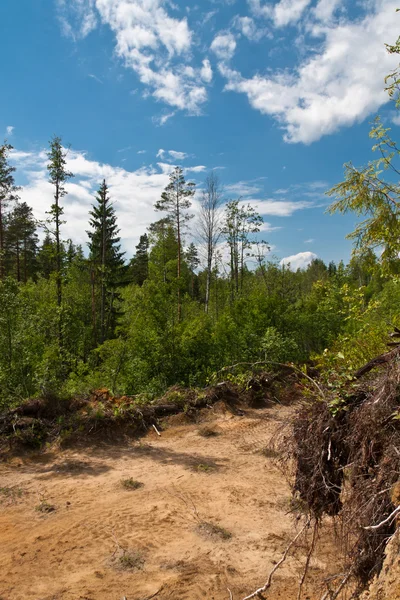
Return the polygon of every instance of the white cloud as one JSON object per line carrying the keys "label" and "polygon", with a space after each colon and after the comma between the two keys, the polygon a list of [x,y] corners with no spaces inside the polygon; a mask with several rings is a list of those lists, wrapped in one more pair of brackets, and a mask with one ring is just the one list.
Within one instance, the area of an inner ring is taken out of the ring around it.
{"label": "white cloud", "polygon": [[213,77],[213,73],[210,62],[208,59],[204,59],[206,60],[203,60],[202,67],[200,72],[201,78],[205,83],[209,83],[211,82]]}
{"label": "white cloud", "polygon": [[305,244],[310,244],[314,243],[315,239],[311,238],[304,241]]}
{"label": "white cloud", "polygon": [[258,194],[263,188],[254,181],[240,181],[233,184],[230,184],[224,187],[225,192],[229,195],[241,196],[245,197]]}
{"label": "white cloud", "polygon": [[[264,114],[274,117],[285,131],[285,141],[310,143],[336,131],[343,126],[349,126],[364,119],[389,100],[384,88],[384,76],[398,65],[398,57],[387,53],[384,45],[385,41],[398,39],[398,25],[395,13],[397,0],[376,0],[367,16],[353,21],[341,21],[334,24],[313,23],[310,27],[310,33],[323,41],[319,43],[320,50],[308,56],[298,68],[292,71],[280,71],[270,75],[256,75],[250,78],[243,77],[239,72],[231,70],[222,63],[218,66],[221,73],[228,80],[225,89],[246,94],[252,107]],[[252,0],[252,9],[268,16],[271,7]],[[275,14],[279,6],[282,10],[290,4],[282,1],[274,7]],[[327,5],[320,3],[318,7],[322,16]],[[301,4],[294,2],[293,7]]]}
{"label": "white cloud", "polygon": [[207,169],[207,167],[203,165],[197,165],[199,166],[185,167],[185,172],[192,172],[196,173],[205,172]]}
{"label": "white cloud", "polygon": [[58,12],[58,18],[64,35],[71,38],[75,41],[84,38],[96,28],[97,24],[97,18],[95,10],[95,0],[66,0],[56,0]]}
{"label": "white cloud", "polygon": [[102,84],[104,83],[99,77],[94,74],[90,73],[88,75],[89,78],[93,79],[99,83]]}
{"label": "white cloud", "polygon": [[297,254],[283,258],[280,262],[281,265],[290,266],[291,271],[296,271],[299,269],[304,269],[314,260],[319,257],[315,253],[307,251],[308,252],[301,252]]}
{"label": "white cloud", "polygon": [[247,38],[251,41],[259,41],[263,37],[268,34],[268,30],[264,28],[259,28],[253,18],[247,16],[243,17],[236,16],[233,21],[234,26]]}
{"label": "white cloud", "polygon": [[15,128],[14,126],[7,126],[6,129],[6,135],[11,136],[12,136]]}
{"label": "white cloud", "polygon": [[274,5],[261,3],[261,0],[248,0],[250,7],[254,13],[258,16],[272,19],[276,27],[280,27],[285,26],[298,21],[311,2],[311,0],[282,0]]}
{"label": "white cloud", "polygon": [[230,60],[233,56],[235,52],[236,46],[236,42],[235,38],[232,33],[229,32],[225,33],[220,33],[216,36],[212,42],[210,47],[218,59],[225,61]]}
{"label": "white cloud", "polygon": [[344,0],[319,0],[319,1],[314,10],[314,14],[317,19],[323,22],[329,21],[337,10],[343,4]]}
{"label": "white cloud", "polygon": [[252,206],[262,215],[281,217],[290,217],[296,212],[301,210],[313,208],[315,206],[313,202],[307,201],[300,201],[282,200],[278,201],[273,199],[257,200],[259,199],[252,199],[247,202]]}
{"label": "white cloud", "polygon": [[170,119],[175,116],[176,112],[174,110],[173,112],[162,114],[164,115],[156,116],[152,117],[152,122],[158,126],[164,126],[168,121]]}
{"label": "white cloud", "polygon": [[185,160],[189,156],[187,153],[178,151],[170,150],[168,152],[169,156],[170,154],[171,159],[181,161],[181,160]]}
{"label": "white cloud", "polygon": [[146,150],[140,150],[136,153],[139,154],[145,154],[146,152]]}
{"label": "white cloud", "polygon": [[[74,27],[68,19],[81,19],[81,37],[88,34],[97,24],[97,13],[102,23],[108,25],[114,34],[116,43],[116,54],[123,60],[126,67],[135,71],[143,85],[148,89],[155,99],[193,115],[199,114],[203,103],[207,100],[207,92],[199,82],[203,67],[194,68],[188,64],[192,60],[191,51],[193,34],[189,27],[186,17],[179,19],[170,16],[165,7],[175,8],[172,4],[168,4],[163,0],[91,0],[69,0],[67,5],[66,0],[59,0],[62,6],[63,26],[65,30],[74,31]],[[160,117],[160,124],[164,124],[168,118]]]}
{"label": "white cloud", "polygon": [[157,158],[163,159],[165,154],[165,150],[161,149],[159,149],[156,155]]}
{"label": "white cloud", "polygon": [[[88,222],[88,213],[94,200],[94,195],[104,177],[110,189],[110,196],[115,206],[123,249],[127,252],[127,258],[131,257],[141,234],[143,234],[150,223],[159,218],[153,207],[155,202],[160,196],[169,181],[169,175],[174,166],[164,163],[159,163],[158,167],[147,166],[131,171],[90,160],[85,153],[69,150],[67,160],[67,168],[76,175],[66,186],[68,193],[63,199],[64,215],[66,223],[62,227],[62,239],[70,238],[77,243],[81,243],[86,249]],[[13,163],[18,166],[17,175],[22,174],[27,183],[23,185],[19,194],[22,200],[27,202],[32,207],[36,218],[43,221],[47,218],[46,212],[52,203],[54,190],[48,182],[47,161],[46,151],[36,152],[13,151],[11,155]],[[205,170],[204,165],[189,167],[186,171],[201,172]]]}

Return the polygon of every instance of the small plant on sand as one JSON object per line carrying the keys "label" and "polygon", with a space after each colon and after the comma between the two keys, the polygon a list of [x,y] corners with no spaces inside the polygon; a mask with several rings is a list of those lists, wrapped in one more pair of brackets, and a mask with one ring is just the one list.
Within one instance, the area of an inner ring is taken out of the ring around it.
{"label": "small plant on sand", "polygon": [[56,509],[55,505],[49,503],[45,500],[41,500],[41,501],[35,508],[36,511],[44,514],[48,514],[55,511]]}
{"label": "small plant on sand", "polygon": [[280,456],[279,452],[272,448],[268,446],[263,447],[260,452],[264,457],[269,458],[276,458]]}
{"label": "small plant on sand", "polygon": [[136,490],[140,488],[144,485],[142,482],[135,480],[131,477],[132,478],[123,479],[121,480],[121,484],[124,489],[129,490]]}
{"label": "small plant on sand", "polygon": [[232,534],[224,528],[211,522],[201,521],[198,526],[197,529],[200,534],[216,538],[219,538],[223,540],[227,540],[231,538]]}
{"label": "small plant on sand", "polygon": [[23,495],[24,491],[20,488],[16,486],[11,486],[13,487],[0,487],[0,504],[3,500],[11,502],[14,502]]}
{"label": "small plant on sand", "polygon": [[219,435],[219,433],[210,427],[204,426],[206,427],[203,427],[198,430],[198,434],[203,437],[207,438],[211,437],[215,437]]}
{"label": "small plant on sand", "polygon": [[197,472],[208,473],[210,473],[214,471],[215,470],[215,466],[210,464],[202,463],[198,463],[195,468]]}
{"label": "small plant on sand", "polygon": [[141,570],[144,564],[144,560],[143,556],[141,552],[136,550],[124,550],[121,555],[116,558],[115,565],[116,567],[122,570],[130,571],[137,570]]}

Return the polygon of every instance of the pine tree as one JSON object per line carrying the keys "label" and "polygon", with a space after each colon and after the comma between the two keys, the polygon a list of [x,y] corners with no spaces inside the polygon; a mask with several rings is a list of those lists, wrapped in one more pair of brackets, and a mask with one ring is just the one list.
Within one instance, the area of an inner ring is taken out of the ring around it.
{"label": "pine tree", "polygon": [[136,253],[134,257],[131,262],[131,270],[132,278],[133,282],[140,286],[142,286],[145,280],[148,279],[149,269],[149,254],[148,256],[149,243],[148,234],[140,235],[140,239],[138,244],[136,247]]}
{"label": "pine tree", "polygon": [[92,287],[93,293],[92,302],[94,337],[97,341],[95,306],[95,289],[98,284],[100,288],[100,331],[99,342],[103,343],[113,325],[115,318],[114,304],[116,288],[123,281],[124,263],[123,258],[124,252],[120,251],[117,221],[115,211],[108,194],[108,187],[104,179],[96,195],[96,203],[90,212],[91,218],[89,222],[92,230],[87,232],[89,237],[90,261],[92,265]]}
{"label": "pine tree", "polygon": [[[54,234],[56,246],[56,274],[57,296],[57,305],[61,308],[62,300],[62,283],[63,249],[60,234],[61,218],[63,213],[63,209],[60,205],[60,201],[67,193],[65,187],[65,183],[74,175],[66,169],[66,152],[62,145],[62,141],[60,137],[54,136],[50,142],[50,149],[47,155],[49,160],[48,168],[49,174],[49,182],[55,187],[54,196],[54,201],[49,212],[50,217],[49,222],[54,225]],[[60,342],[61,340],[61,320],[60,322]]]}
{"label": "pine tree", "polygon": [[8,162],[9,154],[13,148],[11,145],[4,142],[4,144],[0,146],[0,280],[4,277],[5,270],[4,265],[5,235],[4,219],[5,217],[5,210],[9,203],[18,199],[17,192],[18,189],[15,185],[14,177],[15,167],[10,166]]}
{"label": "pine tree", "polygon": [[180,292],[181,280],[182,238],[185,225],[191,217],[185,212],[191,207],[191,199],[195,193],[194,186],[196,185],[192,182],[186,182],[183,174],[183,170],[179,167],[175,167],[170,176],[170,181],[161,196],[161,199],[154,204],[157,211],[164,211],[168,213],[176,231],[178,245],[177,258],[178,299],[178,323],[181,319],[181,297]]}
{"label": "pine tree", "polygon": [[37,267],[38,237],[36,231],[36,224],[31,208],[24,202],[22,203],[17,203],[15,207],[7,217],[6,242],[6,248],[5,252],[7,264],[7,272],[14,275],[18,281],[23,281],[26,283],[29,277],[33,277],[36,273]]}

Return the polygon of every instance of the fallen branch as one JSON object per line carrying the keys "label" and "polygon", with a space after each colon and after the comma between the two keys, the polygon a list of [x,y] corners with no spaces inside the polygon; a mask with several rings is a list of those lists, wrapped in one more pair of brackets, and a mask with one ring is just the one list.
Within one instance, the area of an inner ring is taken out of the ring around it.
{"label": "fallen branch", "polygon": [[353,571],[353,568],[348,571],[343,579],[337,589],[332,592],[332,591],[328,589],[328,591],[322,596],[321,600],[334,600],[338,597],[340,593],[347,583],[351,576]]}
{"label": "fallen branch", "polygon": [[372,531],[376,530],[380,528],[384,525],[393,520],[395,516],[399,513],[400,513],[400,506],[398,506],[387,518],[378,524],[373,526],[367,526],[362,529],[368,530],[372,530]]}
{"label": "fallen branch", "polygon": [[315,548],[315,544],[318,530],[318,521],[315,521],[313,531],[312,539],[309,551],[307,555],[306,561],[302,576],[299,585],[297,600],[301,599],[302,588],[308,571],[310,561]]}
{"label": "fallen branch", "polygon": [[292,540],[287,547],[281,558],[271,571],[268,577],[267,581],[264,586],[258,589],[250,595],[246,596],[243,600],[249,600],[258,597],[263,598],[262,594],[271,586],[272,582],[273,575],[286,559],[290,550],[292,547],[303,533],[310,525],[311,520],[312,519],[308,518],[304,526],[297,534]]}
{"label": "fallen branch", "polygon": [[233,600],[233,596],[231,591],[228,587],[227,589],[228,591],[230,596],[230,600]]}
{"label": "fallen branch", "polygon": [[153,425],[152,425],[156,433],[159,437],[161,437],[161,433],[160,433],[154,423]]}
{"label": "fallen branch", "polygon": [[303,371],[293,364],[289,364],[276,362],[267,360],[262,361],[258,361],[253,363],[247,362],[239,362],[233,365],[224,367],[215,373],[218,374],[222,372],[233,369],[239,366],[247,366],[254,367],[260,365],[269,365],[276,366],[289,369],[300,374],[310,381],[314,385],[318,391],[323,400],[325,399],[325,395],[323,391],[316,381],[308,375]]}
{"label": "fallen branch", "polygon": [[378,356],[359,369],[354,375],[354,379],[358,379],[369,372],[377,366],[390,362],[400,354],[400,346],[398,346],[391,351]]}

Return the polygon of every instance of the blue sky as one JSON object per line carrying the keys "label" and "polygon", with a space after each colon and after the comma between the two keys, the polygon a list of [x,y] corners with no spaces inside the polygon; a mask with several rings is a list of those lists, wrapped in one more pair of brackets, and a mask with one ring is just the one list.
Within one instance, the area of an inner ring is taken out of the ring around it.
{"label": "blue sky", "polygon": [[69,165],[75,176],[65,201],[64,237],[86,244],[87,217],[94,191],[103,177],[107,178],[119,218],[123,245],[129,259],[139,238],[151,221],[159,217],[151,208],[168,181],[170,167],[178,163],[186,169],[186,175],[201,187],[208,170],[217,168],[227,198],[241,197],[258,208],[266,223],[261,236],[269,241],[279,259],[296,256],[291,263],[302,266],[315,254],[326,261],[348,260],[351,248],[344,236],[354,227],[354,216],[327,216],[325,191],[343,178],[343,163],[363,164],[372,157],[368,135],[371,120],[378,112],[396,130],[396,116],[384,90],[384,76],[397,65],[397,57],[386,53],[384,44],[396,41],[400,23],[396,0],[199,0],[195,3],[181,0],[4,0],[0,5],[0,51],[3,58],[0,103],[0,131],[16,149],[13,158],[22,188],[21,195],[42,219],[51,202],[51,189],[46,180],[46,145],[55,132],[70,146]]}

